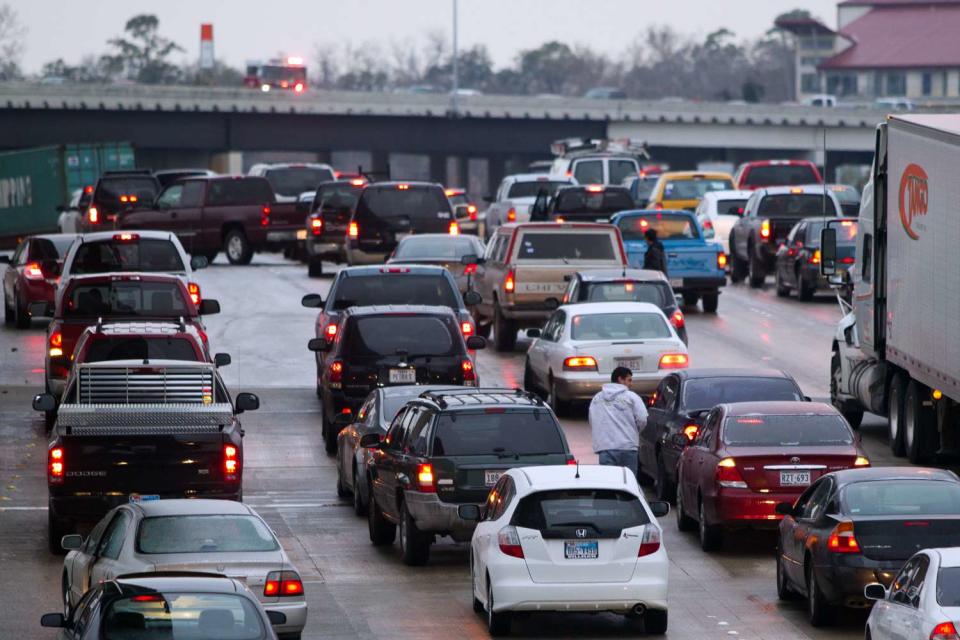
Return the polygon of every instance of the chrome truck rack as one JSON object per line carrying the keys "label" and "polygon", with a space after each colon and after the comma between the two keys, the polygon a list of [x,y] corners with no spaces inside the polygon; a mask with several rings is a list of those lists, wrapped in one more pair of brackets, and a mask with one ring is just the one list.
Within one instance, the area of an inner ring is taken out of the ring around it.
{"label": "chrome truck rack", "polygon": [[233,421],[233,408],[229,403],[203,404],[184,403],[166,404],[153,403],[143,404],[119,404],[98,403],[94,404],[63,404],[58,408],[57,427],[64,429],[71,435],[146,435],[216,433]]}

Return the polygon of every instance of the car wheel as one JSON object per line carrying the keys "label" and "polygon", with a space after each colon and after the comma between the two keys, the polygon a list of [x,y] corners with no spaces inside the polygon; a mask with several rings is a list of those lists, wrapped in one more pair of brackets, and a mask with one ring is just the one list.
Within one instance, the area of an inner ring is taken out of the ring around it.
{"label": "car wheel", "polygon": [[790,288],[782,283],[782,280],[779,267],[778,267],[775,274],[776,292],[776,296],[783,298],[789,297],[790,293]]}
{"label": "car wheel", "polygon": [[736,252],[734,235],[731,233],[729,238],[729,242],[731,261],[730,277],[732,283],[738,283],[743,281],[747,274],[747,266],[746,261],[741,259]]}
{"label": "car wheel", "polygon": [[212,265],[218,255],[219,251],[213,251],[205,254],[205,258],[206,257],[208,261],[208,265]]}
{"label": "car wheel", "polygon": [[63,574],[62,581],[62,592],[63,612],[64,618],[69,618],[71,608],[72,608],[70,600],[70,592],[66,573]]}
{"label": "car wheel", "polygon": [[676,493],[667,478],[662,456],[658,453],[656,457],[656,471],[654,475],[654,489],[658,500],[666,501],[672,504],[675,502]]}
{"label": "car wheel", "polygon": [[681,480],[678,476],[675,501],[676,505],[675,511],[678,530],[684,532],[689,532],[695,530],[696,526],[696,522],[685,513],[685,508],[683,503],[681,486],[682,484]]}
{"label": "car wheel", "polygon": [[777,552],[776,571],[776,581],[778,598],[783,601],[788,601],[796,599],[796,595],[789,585],[786,574],[782,564],[782,552],[778,544]]}
{"label": "car wheel", "polygon": [[342,466],[340,462],[340,456],[338,452],[337,461],[337,466],[338,470],[337,475],[337,481],[336,485],[337,495],[340,499],[341,498],[351,497],[351,492],[347,490],[343,483],[342,472]]}
{"label": "car wheel", "polygon": [[857,430],[861,425],[864,413],[863,409],[852,409],[844,402],[839,399],[839,392],[842,374],[839,350],[835,346],[832,353],[831,362],[830,394],[831,402],[836,409],[841,412],[844,417],[853,429]]}
{"label": "car wheel", "polygon": [[889,445],[893,454],[901,457],[905,455],[905,450],[903,434],[903,428],[905,420],[903,398],[906,384],[902,375],[898,374],[891,381],[888,393],[888,435]]}
{"label": "car wheel", "polygon": [[310,257],[308,264],[308,277],[315,278],[323,276],[323,269],[322,260],[318,257]]}
{"label": "car wheel", "polygon": [[368,498],[367,502],[368,506],[368,527],[370,540],[374,546],[385,546],[393,543],[396,536],[396,526],[385,518],[378,506],[374,497],[372,483],[369,483]]}
{"label": "car wheel", "polygon": [[708,552],[716,550],[721,546],[722,540],[721,530],[718,526],[710,524],[707,520],[703,500],[699,500],[698,517],[698,525],[700,544],[703,551]]}
{"label": "car wheel", "polygon": [[431,534],[420,531],[405,504],[401,502],[400,509],[402,514],[399,529],[399,537],[402,559],[407,566],[421,566],[427,563],[429,558],[431,542]]}
{"label": "car wheel", "polygon": [[15,319],[15,314],[9,303],[5,295],[4,302],[4,318],[5,324],[12,324]]}
{"label": "car wheel", "polygon": [[766,277],[766,270],[761,260],[756,255],[755,247],[751,244],[748,249],[749,259],[749,286],[754,289],[763,287]]}
{"label": "car wheel", "polygon": [[549,383],[548,403],[551,408],[558,417],[565,416],[569,413],[570,407],[569,402],[561,399],[558,392],[558,386],[555,379],[551,376]]}
{"label": "car wheel", "polygon": [[923,398],[929,398],[930,392],[925,386],[911,379],[906,386],[904,397],[904,415],[903,434],[904,448],[909,461],[914,464],[920,464],[926,462],[936,450],[938,434],[936,427],[936,414],[933,407],[924,406]]}
{"label": "car wheel", "polygon": [[525,359],[523,383],[524,390],[530,393],[539,395],[541,393],[536,386],[531,368],[530,367],[529,358]]}
{"label": "car wheel", "polygon": [[668,625],[668,611],[656,609],[648,609],[643,616],[643,624],[645,633],[649,635],[662,635],[666,634]]}
{"label": "car wheel", "polygon": [[806,571],[807,601],[807,610],[810,624],[815,627],[820,627],[828,625],[832,621],[833,613],[833,609],[827,602],[825,597],[820,588],[814,572],[812,566],[808,564]]}
{"label": "car wheel", "polygon": [[354,511],[357,516],[362,516],[366,515],[366,507],[363,500],[362,493],[358,480],[358,475],[356,469],[353,470],[353,507]]}
{"label": "car wheel", "polygon": [[57,518],[51,507],[48,511],[48,547],[51,554],[61,556],[67,554],[62,545],[62,537],[71,533],[69,524],[65,521]]}
{"label": "car wheel", "polygon": [[508,611],[494,612],[494,596],[492,587],[489,583],[488,578],[487,599],[486,607],[487,613],[488,632],[493,637],[509,635],[511,629],[512,617]]}
{"label": "car wheel", "polygon": [[808,301],[812,300],[815,292],[815,287],[810,285],[802,273],[797,273],[797,291],[799,300],[804,301]]}
{"label": "car wheel", "polygon": [[682,293],[683,307],[688,307],[690,308],[695,307],[700,300],[700,295],[693,293]]}
{"label": "car wheel", "polygon": [[496,304],[494,310],[494,329],[495,347],[498,352],[506,352],[513,351],[515,347],[517,338],[517,328],[515,324],[503,316],[500,306]]}
{"label": "car wheel", "polygon": [[702,297],[702,302],[703,312],[705,313],[716,314],[718,307],[719,293],[714,293],[704,294]]}
{"label": "car wheel", "polygon": [[224,242],[224,250],[229,262],[234,265],[245,265],[251,262],[253,253],[249,242],[242,230],[234,228],[229,231],[226,236]]}
{"label": "car wheel", "polygon": [[31,327],[31,317],[27,309],[25,304],[21,301],[20,296],[15,294],[14,298],[15,316],[14,324],[17,329],[26,329]]}

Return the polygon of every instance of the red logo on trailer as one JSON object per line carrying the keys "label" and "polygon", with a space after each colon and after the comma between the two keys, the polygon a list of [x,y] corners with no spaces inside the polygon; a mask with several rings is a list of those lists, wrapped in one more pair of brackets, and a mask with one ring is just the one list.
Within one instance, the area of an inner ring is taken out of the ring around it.
{"label": "red logo on trailer", "polygon": [[899,189],[899,213],[902,224],[908,236],[915,240],[919,239],[919,235],[912,227],[914,219],[919,216],[925,216],[928,211],[928,175],[921,166],[911,163],[905,168],[901,178]]}

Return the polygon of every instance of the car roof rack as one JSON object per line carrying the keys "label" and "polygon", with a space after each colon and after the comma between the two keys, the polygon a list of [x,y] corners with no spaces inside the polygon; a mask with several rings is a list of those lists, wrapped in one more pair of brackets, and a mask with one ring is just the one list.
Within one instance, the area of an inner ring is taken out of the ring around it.
{"label": "car roof rack", "polygon": [[617,152],[640,156],[646,159],[650,159],[647,143],[628,138],[614,139],[589,139],[573,137],[554,141],[550,146],[551,153],[556,157],[563,157],[580,154],[611,152]]}
{"label": "car roof rack", "polygon": [[101,173],[101,177],[112,176],[135,175],[153,175],[152,169],[138,168],[136,169],[110,170],[106,170]]}
{"label": "car roof rack", "polygon": [[545,406],[543,401],[537,394],[518,388],[492,387],[465,387],[461,389],[455,389],[440,391],[425,391],[418,397],[433,401],[442,408],[450,406],[449,400],[456,400],[459,405],[477,405],[493,403],[502,404],[520,404],[526,402],[538,406]]}

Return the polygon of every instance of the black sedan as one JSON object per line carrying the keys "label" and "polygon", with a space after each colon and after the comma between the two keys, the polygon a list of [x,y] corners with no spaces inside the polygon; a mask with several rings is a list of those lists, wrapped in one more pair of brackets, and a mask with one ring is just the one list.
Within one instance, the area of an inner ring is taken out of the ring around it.
{"label": "black sedan", "polygon": [[[810,300],[818,290],[824,290],[830,287],[826,277],[820,274],[821,253],[820,248],[820,235],[825,223],[824,217],[802,219],[792,228],[783,244],[777,249],[775,273],[777,296],[786,297],[790,295],[791,290],[795,290],[800,300]],[[837,267],[841,270],[848,270],[855,261],[855,246],[858,227],[856,219],[830,219],[830,226],[837,230]]]}
{"label": "black sedan", "polygon": [[784,517],[780,523],[777,550],[777,591],[781,600],[801,595],[806,597],[810,623],[820,627],[831,622],[838,607],[869,607],[872,603],[864,597],[864,586],[876,582],[888,585],[907,559],[921,549],[956,545],[960,535],[960,478],[950,471],[917,467],[880,467],[839,471],[824,475],[814,483],[793,504],[779,503],[775,510]]}
{"label": "black sedan", "polygon": [[731,369],[695,369],[679,370],[663,378],[652,398],[646,425],[640,434],[639,446],[640,474],[654,480],[658,499],[674,501],[678,461],[686,445],[694,439],[700,429],[700,420],[717,404],[759,401],[803,401],[804,396],[795,380],[784,372],[778,370],[729,368]]}

